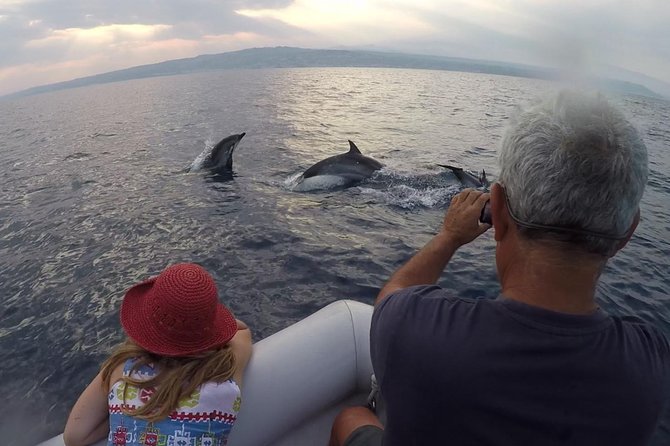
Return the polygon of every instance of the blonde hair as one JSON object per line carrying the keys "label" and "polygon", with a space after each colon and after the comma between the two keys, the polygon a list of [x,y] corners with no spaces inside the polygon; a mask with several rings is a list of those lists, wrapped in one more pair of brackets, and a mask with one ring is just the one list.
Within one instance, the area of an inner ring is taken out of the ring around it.
{"label": "blonde hair", "polygon": [[146,404],[135,409],[123,408],[124,414],[153,422],[163,419],[180,406],[179,402],[190,397],[198,387],[207,382],[222,382],[232,378],[235,370],[235,357],[229,344],[216,349],[185,357],[169,357],[152,354],[128,339],[117,346],[111,355],[103,364],[101,368],[103,387],[107,392],[110,388],[111,373],[120,365],[125,363],[129,359],[136,359],[128,376],[146,365],[151,365],[158,371],[157,375],[145,381],[140,381],[124,375],[121,379],[125,385],[123,387],[123,401],[125,406],[128,384],[140,388],[155,388],[154,392]]}

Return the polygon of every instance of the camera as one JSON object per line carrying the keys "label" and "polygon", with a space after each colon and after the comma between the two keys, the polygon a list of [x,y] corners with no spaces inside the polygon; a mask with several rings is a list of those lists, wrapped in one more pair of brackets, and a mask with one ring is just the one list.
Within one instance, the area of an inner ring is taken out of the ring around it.
{"label": "camera", "polygon": [[490,206],[490,200],[488,200],[485,204],[484,208],[483,208],[479,218],[479,222],[487,224],[492,225],[492,218]]}

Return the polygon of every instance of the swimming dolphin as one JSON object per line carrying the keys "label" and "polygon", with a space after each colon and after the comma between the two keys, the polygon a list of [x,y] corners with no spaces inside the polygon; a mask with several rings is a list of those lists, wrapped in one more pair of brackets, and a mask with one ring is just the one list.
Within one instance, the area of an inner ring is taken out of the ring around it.
{"label": "swimming dolphin", "polygon": [[488,187],[490,183],[489,182],[486,176],[485,170],[482,170],[481,174],[478,177],[466,171],[461,168],[448,165],[437,164],[438,166],[449,169],[454,173],[457,178],[464,186],[469,187],[473,187],[477,188],[482,187]]}
{"label": "swimming dolphin", "polygon": [[233,158],[233,152],[245,135],[244,133],[227,136],[210,149],[206,148],[196,159],[188,169],[189,172],[207,169],[214,171],[228,170],[232,170]]}
{"label": "swimming dolphin", "polygon": [[298,178],[296,187],[293,189],[299,191],[307,191],[351,186],[371,176],[376,171],[384,167],[381,163],[369,157],[364,156],[353,142],[349,139],[350,150],[346,153],[329,157],[318,162],[309,168]]}

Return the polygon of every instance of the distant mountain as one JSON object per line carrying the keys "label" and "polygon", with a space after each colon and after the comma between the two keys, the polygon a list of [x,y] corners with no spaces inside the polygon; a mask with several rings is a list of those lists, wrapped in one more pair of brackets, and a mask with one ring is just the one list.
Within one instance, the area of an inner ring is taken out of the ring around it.
{"label": "distant mountain", "polygon": [[670,98],[670,83],[665,82],[638,72],[633,71],[614,66],[606,66],[602,68],[607,72],[609,77],[641,85],[643,85],[653,91],[660,94],[666,98]]}
{"label": "distant mountain", "polygon": [[[449,57],[374,51],[348,50],[323,50],[286,47],[256,48],[211,55],[202,55],[192,58],[179,59],[129,68],[24,90],[4,97],[19,97],[64,89],[136,79],[229,69],[286,68],[313,67],[375,67],[444,70],[493,74],[554,80],[560,77],[558,72],[550,69],[509,63]],[[658,94],[641,85],[632,82],[609,79],[596,79],[595,83],[604,88],[617,91],[652,97],[660,97]]]}

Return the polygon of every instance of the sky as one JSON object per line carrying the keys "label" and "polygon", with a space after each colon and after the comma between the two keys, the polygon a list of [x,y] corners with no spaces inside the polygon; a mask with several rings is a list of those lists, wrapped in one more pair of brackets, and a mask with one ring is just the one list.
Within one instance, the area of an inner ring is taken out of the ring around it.
{"label": "sky", "polygon": [[187,0],[0,0],[0,95],[32,87],[144,64],[255,47],[284,45],[311,48],[339,48],[392,50],[413,53],[462,57],[568,68],[587,74],[613,73],[612,65],[670,82],[670,0]]}

